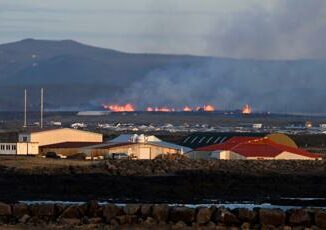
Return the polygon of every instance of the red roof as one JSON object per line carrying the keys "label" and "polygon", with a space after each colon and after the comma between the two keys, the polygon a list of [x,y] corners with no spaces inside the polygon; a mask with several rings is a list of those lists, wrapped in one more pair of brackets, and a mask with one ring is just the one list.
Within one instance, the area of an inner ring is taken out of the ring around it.
{"label": "red roof", "polygon": [[102,145],[93,147],[96,149],[108,149],[116,147],[126,146],[129,145],[133,145],[137,143],[131,142],[125,142],[117,143],[109,142],[109,143]]}
{"label": "red roof", "polygon": [[99,142],[63,142],[61,143],[53,144],[41,146],[41,148],[80,148],[88,146],[100,144]]}
{"label": "red roof", "polygon": [[246,157],[264,157],[273,158],[285,151],[268,144],[260,144],[246,143],[242,143],[237,146],[228,150],[239,154]]}
{"label": "red roof", "polygon": [[198,148],[197,147],[196,151],[207,151],[228,150],[234,152],[246,157],[262,157],[273,158],[282,153],[283,152],[288,152],[299,155],[312,158],[320,158],[320,155],[311,153],[302,149],[291,147],[284,145],[278,144],[274,142],[267,138],[247,137],[234,137],[221,144],[216,144],[204,147]]}

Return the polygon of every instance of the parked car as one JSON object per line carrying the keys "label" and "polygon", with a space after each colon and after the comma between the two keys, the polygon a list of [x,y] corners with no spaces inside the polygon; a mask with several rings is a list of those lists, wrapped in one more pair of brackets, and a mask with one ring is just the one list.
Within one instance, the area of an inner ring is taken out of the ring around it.
{"label": "parked car", "polygon": [[130,158],[128,154],[124,153],[110,153],[106,155],[105,158],[106,159],[128,159]]}
{"label": "parked car", "polygon": [[47,152],[45,155],[46,158],[58,159],[61,157],[58,155],[54,152]]}

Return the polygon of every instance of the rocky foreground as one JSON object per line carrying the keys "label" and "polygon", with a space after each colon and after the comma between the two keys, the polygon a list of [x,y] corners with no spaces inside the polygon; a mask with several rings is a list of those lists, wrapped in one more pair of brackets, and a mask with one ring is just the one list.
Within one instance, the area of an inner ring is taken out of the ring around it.
{"label": "rocky foreground", "polygon": [[197,160],[183,159],[171,160],[167,159],[145,160],[117,160],[95,161],[56,159],[43,158],[39,157],[7,156],[0,156],[0,169],[1,173],[11,173],[35,175],[53,175],[90,174],[95,173],[116,176],[168,176],[182,174],[186,172],[224,173],[232,173],[248,175],[254,175],[261,176],[273,174],[278,175],[312,175],[321,176],[326,175],[326,160],[318,161],[279,160],[254,161],[240,160]]}
{"label": "rocky foreground", "polygon": [[203,207],[191,208],[183,206],[170,206],[162,204],[128,204],[124,206],[118,206],[111,204],[99,205],[95,200],[87,203],[79,205],[49,204],[39,204],[29,205],[21,203],[12,204],[0,203],[0,229],[221,229],[240,229],[244,230],[248,229],[326,229],[326,210],[318,209],[293,209],[285,211],[278,209],[257,209],[251,210],[242,208],[231,210],[221,207]]}
{"label": "rocky foreground", "polygon": [[[117,202],[130,203],[210,203],[210,199],[216,200],[266,202],[266,198],[277,201],[284,197],[297,198],[325,198],[326,190],[326,161],[220,161],[216,160],[208,161],[176,160],[145,160],[95,161],[61,160],[25,157],[0,157],[0,196],[2,201],[9,202],[15,202],[21,200],[62,200],[66,201],[113,200]],[[326,204],[314,203],[296,204],[313,206]]]}

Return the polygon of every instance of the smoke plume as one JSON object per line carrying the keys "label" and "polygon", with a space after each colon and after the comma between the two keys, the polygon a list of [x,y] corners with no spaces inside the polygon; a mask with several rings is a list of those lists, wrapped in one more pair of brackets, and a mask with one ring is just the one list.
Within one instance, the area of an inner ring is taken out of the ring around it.
{"label": "smoke plume", "polygon": [[326,58],[326,46],[325,42],[326,36],[326,2],[323,0],[313,0],[309,1],[303,0],[275,0],[272,8],[264,8],[257,4],[256,8],[251,8],[246,11],[235,14],[230,19],[216,25],[207,40],[209,50],[213,50],[216,55],[238,58],[273,59],[281,59]]}
{"label": "smoke plume", "polygon": [[[212,104],[221,109],[235,109],[240,108],[246,103],[251,104],[256,110],[278,112],[321,113],[325,113],[326,109],[322,107],[326,96],[326,92],[323,88],[326,82],[325,78],[326,74],[325,59],[326,53],[326,2],[322,0],[276,0],[270,8],[262,7],[258,3],[256,8],[251,8],[236,14],[230,19],[215,24],[206,40],[206,44],[209,50],[214,52],[216,56],[225,56],[236,58],[247,59],[242,61],[231,59],[211,59],[201,62],[184,65],[171,66],[155,69],[148,73],[145,78],[129,86],[122,94],[120,99],[130,101],[144,107],[149,105],[170,106]],[[261,59],[273,59],[277,60],[302,59],[307,60],[289,61],[255,61]],[[320,61],[307,59],[320,59]]]}

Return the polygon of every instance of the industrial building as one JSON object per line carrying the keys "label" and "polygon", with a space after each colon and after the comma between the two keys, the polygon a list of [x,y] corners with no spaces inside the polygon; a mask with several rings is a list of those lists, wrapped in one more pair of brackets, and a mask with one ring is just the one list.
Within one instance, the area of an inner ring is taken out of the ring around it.
{"label": "industrial building", "polygon": [[39,147],[46,145],[61,143],[66,142],[94,142],[99,143],[103,142],[103,135],[97,133],[81,130],[66,128],[61,128],[57,129],[52,129],[46,130],[32,131],[20,134],[19,135],[19,142],[31,142],[38,143]]}
{"label": "industrial building", "polygon": [[[42,146],[61,143],[64,142],[76,142],[81,143],[86,142],[99,143],[103,143],[103,135],[101,134],[85,131],[67,128],[62,128],[58,129],[41,130],[24,132],[17,135],[11,135],[10,139],[2,139],[0,145],[0,154],[6,154],[10,155],[14,154],[19,155],[36,155],[40,153],[40,149]],[[7,134],[2,136],[8,136]]]}
{"label": "industrial building", "polygon": [[70,142],[56,144],[52,145],[42,146],[42,153],[45,154],[48,152],[54,152],[59,155],[70,156],[83,154],[85,156],[90,158],[102,156],[102,157],[109,156],[115,154],[124,154],[135,159],[155,159],[158,155],[181,154],[192,150],[190,148],[186,147],[163,141],[154,136],[150,136],[140,135],[135,134],[133,135],[122,135],[108,142],[104,143],[97,144],[91,143],[68,143]]}
{"label": "industrial building", "polygon": [[322,159],[320,155],[311,153],[307,151],[300,149],[296,146],[294,146],[293,141],[288,137],[282,134],[278,135],[272,135],[260,138],[261,137],[233,137],[222,143],[198,148],[188,153],[187,156],[192,159],[210,159],[233,160],[320,160]]}

